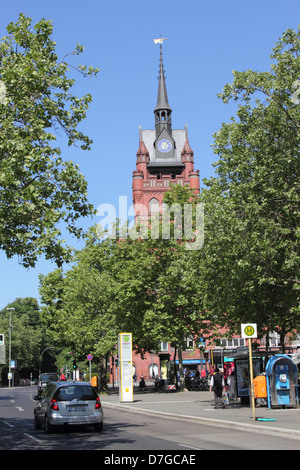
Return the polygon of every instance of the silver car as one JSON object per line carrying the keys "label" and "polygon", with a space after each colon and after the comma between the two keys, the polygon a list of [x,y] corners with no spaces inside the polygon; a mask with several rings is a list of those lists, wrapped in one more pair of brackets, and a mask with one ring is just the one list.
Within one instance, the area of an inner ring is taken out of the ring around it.
{"label": "silver car", "polygon": [[91,384],[87,382],[52,382],[47,385],[41,396],[34,397],[38,402],[34,409],[34,425],[36,429],[40,429],[44,425],[47,433],[52,432],[55,426],[70,425],[93,425],[96,431],[102,431],[103,425],[103,412],[99,396]]}

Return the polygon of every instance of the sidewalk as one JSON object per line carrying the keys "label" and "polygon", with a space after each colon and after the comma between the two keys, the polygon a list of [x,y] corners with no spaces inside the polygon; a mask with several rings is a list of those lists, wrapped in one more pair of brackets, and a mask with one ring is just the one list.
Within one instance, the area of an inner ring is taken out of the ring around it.
{"label": "sidewalk", "polygon": [[[134,402],[120,403],[119,394],[117,393],[101,396],[101,401],[105,414],[105,408],[110,408],[124,410],[136,413],[164,416],[178,419],[191,420],[210,425],[227,428],[244,430],[270,434],[289,436],[292,438],[300,439],[300,408],[276,409],[269,409],[266,407],[255,407],[255,422],[253,419],[252,409],[251,405],[247,406],[241,406],[239,402],[230,403],[225,409],[214,409],[214,396],[213,392],[200,391],[184,391],[180,392],[138,392],[134,393]],[[269,421],[260,421],[260,419],[265,419]]]}

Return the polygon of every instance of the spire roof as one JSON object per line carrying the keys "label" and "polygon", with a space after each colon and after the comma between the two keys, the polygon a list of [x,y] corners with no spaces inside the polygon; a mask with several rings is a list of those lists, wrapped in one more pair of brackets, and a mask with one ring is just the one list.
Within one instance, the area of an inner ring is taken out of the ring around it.
{"label": "spire roof", "polygon": [[166,86],[164,68],[163,64],[162,49],[162,44],[160,44],[160,60],[159,71],[159,75],[158,80],[159,78],[158,92],[157,99],[157,103],[156,107],[154,111],[155,112],[158,110],[167,110],[172,111],[168,101],[168,98]]}

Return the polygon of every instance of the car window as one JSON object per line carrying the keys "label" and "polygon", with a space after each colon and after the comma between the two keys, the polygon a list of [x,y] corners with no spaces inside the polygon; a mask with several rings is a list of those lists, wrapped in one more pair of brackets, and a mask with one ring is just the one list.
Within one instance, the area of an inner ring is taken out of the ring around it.
{"label": "car window", "polygon": [[47,374],[41,374],[40,379],[42,381],[57,381],[58,379],[58,378],[57,374],[53,373],[54,374],[49,373]]}
{"label": "car window", "polygon": [[55,394],[55,399],[58,401],[66,401],[79,400],[77,401],[96,400],[97,398],[97,394],[92,386],[86,385],[82,385],[78,386],[74,385],[67,385],[69,386],[60,387]]}
{"label": "car window", "polygon": [[55,385],[51,384],[50,384],[46,386],[42,394],[42,398],[46,398],[52,394],[55,388]]}

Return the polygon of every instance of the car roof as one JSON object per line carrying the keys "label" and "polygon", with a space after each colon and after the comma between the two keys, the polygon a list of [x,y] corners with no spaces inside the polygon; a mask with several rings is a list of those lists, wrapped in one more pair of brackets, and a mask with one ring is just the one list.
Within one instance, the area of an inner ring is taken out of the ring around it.
{"label": "car roof", "polygon": [[73,386],[75,385],[79,386],[83,386],[83,385],[87,386],[87,385],[92,387],[92,386],[90,382],[74,381],[58,381],[57,383],[61,386]]}
{"label": "car roof", "polygon": [[40,376],[51,376],[53,375],[58,376],[58,374],[54,372],[43,372],[45,373],[41,373]]}

